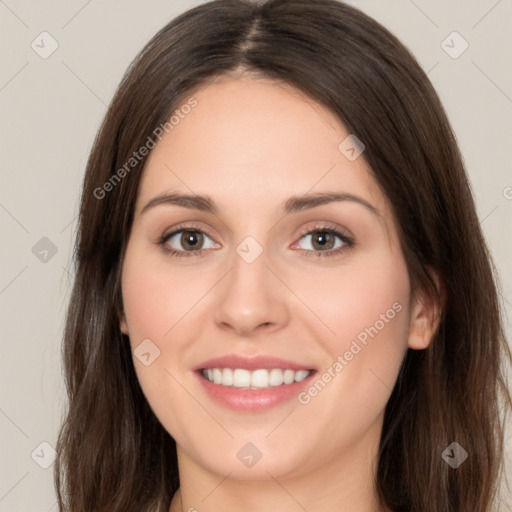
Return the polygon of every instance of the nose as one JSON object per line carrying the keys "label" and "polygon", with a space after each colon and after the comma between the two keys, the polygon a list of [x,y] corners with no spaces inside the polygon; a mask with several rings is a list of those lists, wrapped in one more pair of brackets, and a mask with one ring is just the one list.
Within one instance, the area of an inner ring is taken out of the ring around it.
{"label": "nose", "polygon": [[239,336],[248,337],[264,332],[270,333],[285,326],[289,322],[288,290],[269,267],[265,250],[255,261],[249,263],[237,254],[234,255],[232,269],[219,285],[215,300],[214,319],[216,324],[223,330],[231,330]]}

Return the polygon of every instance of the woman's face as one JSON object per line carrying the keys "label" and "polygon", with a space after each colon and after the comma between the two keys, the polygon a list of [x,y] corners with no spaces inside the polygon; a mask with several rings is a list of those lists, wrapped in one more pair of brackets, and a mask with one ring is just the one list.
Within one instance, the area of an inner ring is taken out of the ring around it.
{"label": "woman's face", "polygon": [[207,471],[244,479],[295,476],[354,460],[378,446],[384,411],[407,348],[424,348],[429,341],[421,305],[410,301],[410,284],[390,206],[371,175],[357,144],[333,113],[288,86],[267,80],[230,79],[209,83],[194,95],[194,107],[183,109],[180,119],[150,153],[140,184],[133,225],[121,274],[124,307],[123,332],[129,334],[138,379],[152,410],[177,443],[180,462]]}

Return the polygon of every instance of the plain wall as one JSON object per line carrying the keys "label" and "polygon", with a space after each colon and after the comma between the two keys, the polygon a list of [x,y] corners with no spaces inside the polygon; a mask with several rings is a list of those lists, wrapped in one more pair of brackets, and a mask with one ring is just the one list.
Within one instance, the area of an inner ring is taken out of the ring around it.
{"label": "plain wall", "polygon": [[[0,3],[0,117],[2,166],[0,176],[0,219],[2,230],[0,277],[0,310],[2,335],[0,365],[0,512],[53,512],[57,510],[52,477],[52,463],[51,446],[55,446],[65,402],[60,350],[65,311],[72,281],[72,248],[81,183],[91,145],[109,102],[127,66],[147,41],[176,15],[200,2],[180,0],[124,1],[53,0],[44,2],[8,0]],[[381,22],[411,49],[437,89],[459,141],[476,198],[479,216],[502,280],[506,314],[510,315],[512,304],[512,243],[511,239],[512,193],[511,153],[512,131],[512,2],[508,0],[432,0],[355,0],[350,2]],[[448,55],[462,49],[463,40],[448,36],[456,30],[470,46],[457,58]],[[510,429],[507,442],[509,480],[512,475],[512,439]],[[39,55],[52,50],[50,36],[39,36],[46,30],[59,46],[47,59]],[[510,494],[503,492],[502,510],[512,510]],[[506,320],[510,340],[511,323]]]}

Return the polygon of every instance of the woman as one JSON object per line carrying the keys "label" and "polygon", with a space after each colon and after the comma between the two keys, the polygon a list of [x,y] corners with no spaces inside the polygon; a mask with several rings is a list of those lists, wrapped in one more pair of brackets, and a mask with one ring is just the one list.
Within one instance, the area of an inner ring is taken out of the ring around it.
{"label": "woman", "polygon": [[358,10],[333,0],[270,0],[259,4],[244,0],[219,0],[189,10],[164,27],[141,52],[124,77],[99,132],[86,169],[76,250],[76,278],[67,318],[63,349],[70,407],[59,437],[55,477],[60,511],[318,511],[491,511],[497,505],[505,413],[512,403],[501,365],[512,358],[503,333],[492,261],[485,244],[459,150],[440,101],[419,64],[392,34]]}

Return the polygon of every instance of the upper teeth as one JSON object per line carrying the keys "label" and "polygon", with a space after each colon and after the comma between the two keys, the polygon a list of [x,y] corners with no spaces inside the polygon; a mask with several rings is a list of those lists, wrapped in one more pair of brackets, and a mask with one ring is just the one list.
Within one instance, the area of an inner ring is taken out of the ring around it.
{"label": "upper teeth", "polygon": [[291,384],[294,382],[300,382],[310,375],[311,371],[307,370],[302,370],[296,371],[289,369],[284,370],[276,368],[271,370],[263,369],[259,369],[251,371],[245,369],[217,368],[210,368],[202,371],[203,376],[212,383],[242,388],[264,388],[286,384]]}

